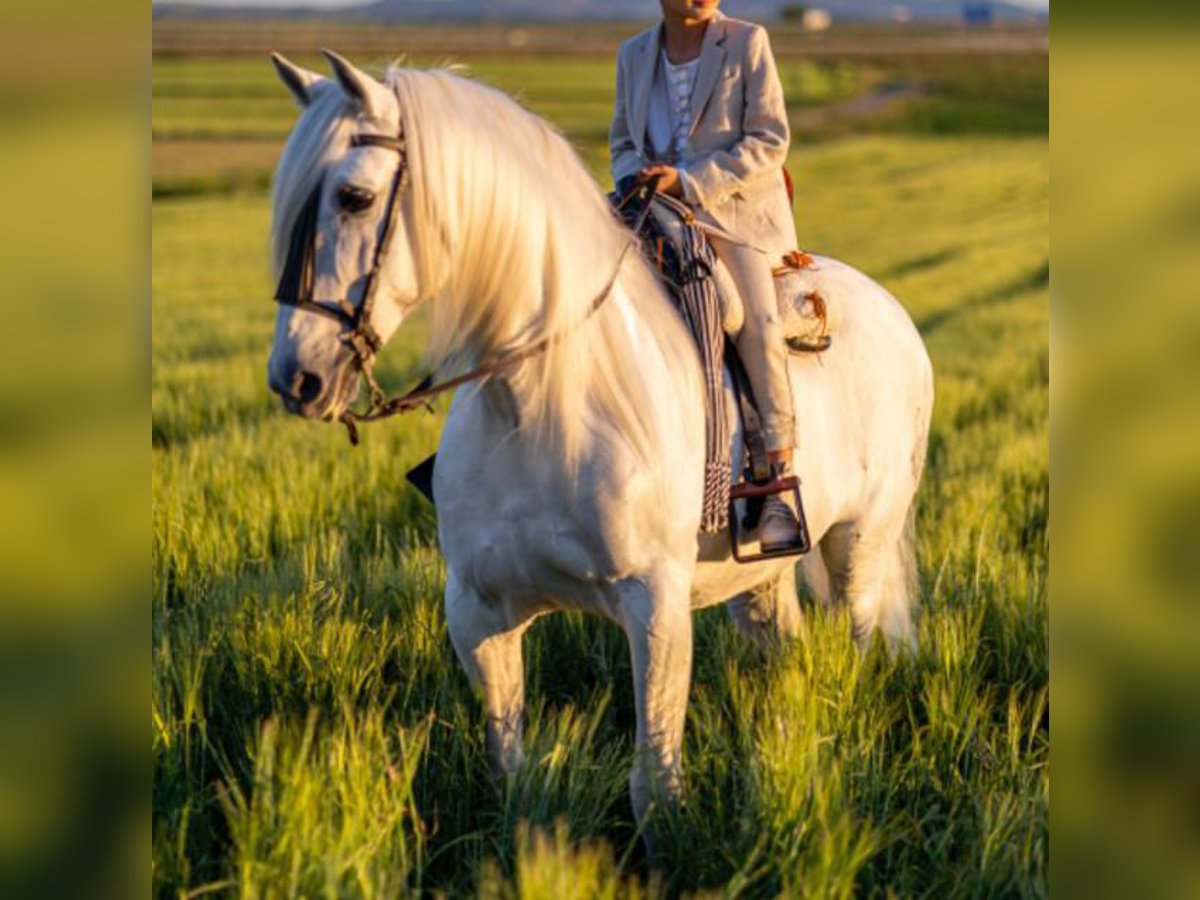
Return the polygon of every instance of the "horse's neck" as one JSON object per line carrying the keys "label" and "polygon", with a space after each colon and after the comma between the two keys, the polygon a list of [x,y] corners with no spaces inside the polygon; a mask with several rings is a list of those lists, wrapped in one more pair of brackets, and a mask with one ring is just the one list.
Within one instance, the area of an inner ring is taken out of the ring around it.
{"label": "horse's neck", "polygon": [[[578,421],[611,424],[610,438],[616,436],[658,459],[672,450],[666,444],[693,439],[703,431],[703,413],[698,392],[698,364],[687,333],[665,297],[637,278],[618,277],[595,310],[576,324],[578,331],[569,356],[570,376],[582,378],[585,386],[576,408],[545,407],[539,394],[546,386],[545,371],[538,368],[545,361],[535,356],[506,379],[507,388],[498,395],[504,402],[490,404],[494,413],[532,425],[537,414],[545,416],[531,432],[558,433],[566,423],[556,417],[573,416]],[[625,265],[631,268],[638,263],[629,259]]]}

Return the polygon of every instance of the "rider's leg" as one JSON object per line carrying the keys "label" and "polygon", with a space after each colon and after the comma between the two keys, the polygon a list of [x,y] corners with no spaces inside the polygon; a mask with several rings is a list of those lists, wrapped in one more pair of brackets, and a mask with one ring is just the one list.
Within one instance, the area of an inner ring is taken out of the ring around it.
{"label": "rider's leg", "polygon": [[744,324],[735,341],[762,416],[766,445],[774,461],[790,458],[795,441],[795,423],[790,381],[787,366],[787,351],[768,256],[758,251],[713,237],[712,244],[718,256],[726,266],[737,288],[744,307]]}
{"label": "rider's leg", "polygon": [[[768,256],[756,250],[713,237],[712,243],[717,255],[724,263],[736,285],[744,306],[744,324],[736,339],[737,348],[748,375],[763,421],[764,437],[770,460],[780,475],[790,470],[796,427],[793,401],[787,363],[787,353]],[[801,537],[791,494],[769,497],[764,507],[760,541],[764,550],[784,549],[797,543]]]}

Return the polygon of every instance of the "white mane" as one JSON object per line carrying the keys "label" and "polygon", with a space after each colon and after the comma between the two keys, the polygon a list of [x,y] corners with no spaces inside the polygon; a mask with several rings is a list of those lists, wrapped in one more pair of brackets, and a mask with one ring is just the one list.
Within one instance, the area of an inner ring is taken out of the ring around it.
{"label": "white mane", "polygon": [[[647,420],[644,392],[626,358],[634,351],[621,318],[612,307],[589,318],[593,301],[603,292],[631,235],[614,218],[586,167],[561,133],[503,93],[447,71],[392,68],[385,79],[399,97],[408,142],[416,215],[422,234],[418,256],[421,283],[447,285],[433,306],[429,350],[434,359],[467,364],[547,335],[560,337],[537,361],[539,418],[568,460],[575,460],[583,434],[597,424],[587,413],[624,433],[636,449],[648,452],[650,434],[664,425]],[[697,369],[690,337],[635,250],[626,254],[619,283],[638,300],[644,335],[683,377]]]}
{"label": "white mane", "polygon": [[[591,307],[613,275],[630,233],[615,220],[593,178],[568,142],[554,128],[499,91],[447,71],[393,67],[384,79],[398,97],[407,144],[413,215],[410,233],[421,286],[441,286],[432,304],[428,354],[442,369],[460,369],[552,334],[558,339],[524,369],[537,380],[529,386],[540,436],[554,441],[570,466],[577,460],[585,433],[600,425],[619,431],[644,458],[652,445],[663,446],[664,429],[678,427],[678,420],[655,421],[628,356],[633,352],[628,325],[611,296],[593,317]],[[344,153],[354,123],[340,90],[324,91],[307,109],[280,163],[276,181],[272,247],[277,271],[285,258],[292,223],[329,161]],[[637,298],[640,352],[659,352],[680,378],[699,377],[694,348],[680,320],[635,249],[625,255],[616,292]]]}

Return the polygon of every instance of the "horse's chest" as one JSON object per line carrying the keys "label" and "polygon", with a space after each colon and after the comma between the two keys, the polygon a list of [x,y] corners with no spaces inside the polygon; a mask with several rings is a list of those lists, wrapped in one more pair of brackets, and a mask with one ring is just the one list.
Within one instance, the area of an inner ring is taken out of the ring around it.
{"label": "horse's chest", "polygon": [[594,589],[620,577],[631,562],[614,539],[606,513],[594,492],[572,490],[567,480],[555,476],[548,462],[542,464],[513,448],[491,444],[491,452],[481,452],[478,445],[444,443],[435,477],[440,544],[449,565],[483,594],[545,596],[590,595]]}
{"label": "horse's chest", "polygon": [[508,516],[501,514],[469,523],[465,520],[448,523],[442,534],[443,550],[449,563],[484,595],[561,596],[574,593],[581,587],[605,582],[603,565],[595,551],[594,544],[569,523],[552,516]]}

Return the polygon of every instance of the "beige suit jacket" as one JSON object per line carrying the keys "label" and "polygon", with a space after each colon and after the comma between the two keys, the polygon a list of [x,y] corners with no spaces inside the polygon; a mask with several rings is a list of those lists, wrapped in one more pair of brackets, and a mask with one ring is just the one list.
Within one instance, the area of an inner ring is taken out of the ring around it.
{"label": "beige suit jacket", "polygon": [[[765,29],[758,25],[729,18],[717,12],[707,27],[691,102],[693,119],[688,136],[686,172],[692,182],[697,215],[774,255],[796,248],[795,226],[782,172],[790,137],[783,92]],[[609,134],[613,182],[635,174],[653,161],[646,130],[649,96],[661,45],[661,23],[623,43],[618,53],[614,115]]]}

